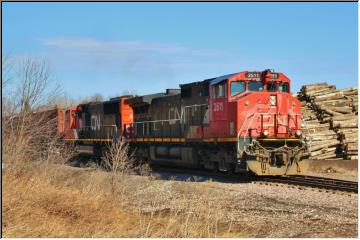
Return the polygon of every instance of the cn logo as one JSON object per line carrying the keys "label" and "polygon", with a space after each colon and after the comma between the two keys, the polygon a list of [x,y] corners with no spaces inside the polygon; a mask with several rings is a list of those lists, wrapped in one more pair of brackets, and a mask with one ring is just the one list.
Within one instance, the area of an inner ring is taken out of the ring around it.
{"label": "cn logo", "polygon": [[92,115],[91,118],[91,129],[95,131],[96,130],[100,130],[100,115]]}
{"label": "cn logo", "polygon": [[215,112],[219,111],[223,111],[224,106],[223,108],[223,102],[215,102],[213,106],[213,111]]}

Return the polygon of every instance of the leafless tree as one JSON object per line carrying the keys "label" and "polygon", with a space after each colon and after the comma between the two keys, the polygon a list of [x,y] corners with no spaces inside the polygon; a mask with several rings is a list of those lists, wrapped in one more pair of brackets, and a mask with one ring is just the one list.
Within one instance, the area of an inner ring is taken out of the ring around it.
{"label": "leafless tree", "polygon": [[93,102],[100,102],[104,100],[104,97],[99,93],[94,94],[92,97],[91,95],[90,101]]}
{"label": "leafless tree", "polygon": [[7,55],[2,57],[2,86],[3,90],[8,86],[11,81],[12,77],[11,76],[11,72],[13,68],[13,66],[10,57]]}
{"label": "leafless tree", "polygon": [[78,105],[81,102],[78,100],[76,100],[72,98],[65,94],[62,94],[56,97],[57,98],[52,99],[52,101],[51,105],[60,108],[67,108],[69,107]]}
{"label": "leafless tree", "polygon": [[137,94],[138,93],[134,90],[126,90],[122,91],[121,95],[132,95],[136,96]]}
{"label": "leafless tree", "polygon": [[[59,91],[59,85],[54,82],[53,76],[53,72],[46,61],[32,58],[26,58],[20,65],[18,77],[13,79],[15,87],[7,89],[7,94],[3,97],[2,122],[2,144],[4,161],[11,162],[48,158],[52,154],[57,154],[62,151],[59,149],[60,137],[57,131],[57,114],[56,110],[40,111],[44,106],[48,106],[53,98],[57,98]],[[2,69],[3,72],[8,70]]]}
{"label": "leafless tree", "polygon": [[17,93],[20,98],[21,111],[31,111],[44,104],[52,101],[52,99],[59,95],[60,91],[59,85],[54,81],[54,75],[53,71],[48,63],[44,60],[39,60],[34,58],[28,57],[20,64],[19,75],[19,83],[17,89]]}
{"label": "leafless tree", "polygon": [[83,97],[79,99],[79,103],[81,104],[85,104],[90,102],[89,98],[87,97]]}

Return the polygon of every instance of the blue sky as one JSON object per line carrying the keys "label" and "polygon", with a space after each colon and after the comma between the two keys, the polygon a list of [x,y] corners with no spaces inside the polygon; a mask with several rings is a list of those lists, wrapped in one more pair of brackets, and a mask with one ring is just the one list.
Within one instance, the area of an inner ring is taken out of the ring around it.
{"label": "blue sky", "polygon": [[13,59],[18,60],[26,56],[45,58],[50,62],[56,73],[56,78],[71,97],[76,98],[100,93],[106,96],[118,96],[125,90],[136,91],[139,95],[162,91],[167,88],[173,88],[181,84],[240,71],[261,70],[269,68],[285,73],[293,82],[293,91],[298,91],[302,84],[327,81],[341,88],[357,85],[358,68],[357,23],[357,3],[332,3],[327,3],[2,3],[3,17],[3,54],[11,55]]}

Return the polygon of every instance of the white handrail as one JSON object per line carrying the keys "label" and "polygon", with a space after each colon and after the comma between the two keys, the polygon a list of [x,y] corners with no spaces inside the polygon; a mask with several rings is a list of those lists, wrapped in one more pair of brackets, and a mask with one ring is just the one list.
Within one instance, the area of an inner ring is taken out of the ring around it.
{"label": "white handrail", "polygon": [[[244,121],[241,127],[238,132],[237,136],[238,142],[238,152],[240,149],[239,150],[240,144],[239,145],[240,135],[242,131],[242,129],[244,125],[248,118],[252,116],[252,118],[245,132],[247,133],[249,128],[250,127],[253,120],[256,115],[270,115],[270,114],[278,117],[278,114],[274,113],[273,114],[268,112],[264,113],[251,113],[250,115],[250,113],[246,116]],[[287,115],[297,116],[301,116],[301,114],[289,114]],[[246,134],[244,135],[244,139],[245,141]],[[275,122],[274,123],[275,125]]]}

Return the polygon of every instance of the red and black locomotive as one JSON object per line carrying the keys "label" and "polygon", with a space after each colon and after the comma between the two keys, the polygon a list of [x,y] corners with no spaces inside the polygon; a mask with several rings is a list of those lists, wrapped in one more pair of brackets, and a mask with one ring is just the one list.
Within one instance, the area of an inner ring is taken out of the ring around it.
{"label": "red and black locomotive", "polygon": [[290,94],[290,81],[284,74],[266,70],[261,72],[240,72],[206,80],[180,85],[180,89],[169,89],[165,92],[141,96],[124,96],[103,102],[84,104],[68,109],[65,117],[67,124],[65,131],[66,140],[75,141],[79,144],[86,144],[95,148],[101,148],[106,142],[125,137],[136,155],[140,160],[149,161],[153,164],[205,169],[239,173],[249,171],[259,175],[283,175],[297,174],[305,171],[306,165],[307,149],[302,137],[301,128],[301,113],[300,102]]}

